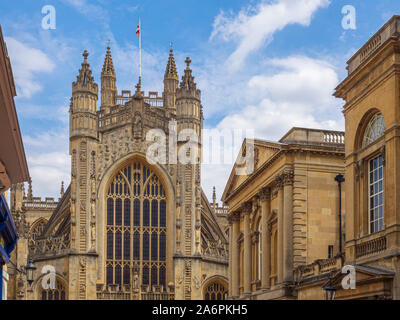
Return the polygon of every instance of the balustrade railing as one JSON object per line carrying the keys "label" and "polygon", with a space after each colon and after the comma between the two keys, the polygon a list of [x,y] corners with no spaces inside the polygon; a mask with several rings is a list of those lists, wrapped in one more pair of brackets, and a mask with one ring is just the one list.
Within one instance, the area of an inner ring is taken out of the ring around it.
{"label": "balustrade railing", "polygon": [[384,250],[386,250],[387,241],[385,236],[378,238],[367,241],[356,245],[356,256],[357,258],[372,254],[375,254],[380,252]]}

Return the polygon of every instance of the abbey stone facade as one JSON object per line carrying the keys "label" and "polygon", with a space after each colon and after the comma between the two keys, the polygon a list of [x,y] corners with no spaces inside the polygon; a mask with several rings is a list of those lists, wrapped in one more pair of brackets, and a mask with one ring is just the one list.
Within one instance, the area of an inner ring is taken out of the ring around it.
{"label": "abbey stone facade", "polygon": [[[13,259],[21,266],[31,257],[37,267],[34,284],[30,285],[16,273],[10,275],[9,299],[224,299],[227,295],[227,280],[228,264],[227,235],[218,221],[225,219],[223,209],[209,203],[201,187],[201,142],[196,163],[185,164],[167,159],[166,164],[151,164],[146,159],[147,148],[155,142],[146,140],[147,131],[154,128],[162,129],[168,135],[174,122],[178,133],[185,129],[193,129],[201,139],[203,117],[200,93],[193,78],[189,57],[185,61],[187,65],[180,84],[172,49],[170,53],[164,77],[164,91],[161,97],[154,91],[147,95],[142,91],[140,78],[133,95],[128,91],[117,92],[116,79],[110,48],[108,47],[101,75],[101,105],[98,111],[98,88],[89,65],[87,50],[83,54],[84,60],[76,80],[72,85],[72,95],[70,107],[70,128],[71,184],[66,190],[62,188],[59,200],[33,198],[31,183],[27,196],[22,185],[12,186],[11,205],[20,237]],[[49,266],[55,268],[56,286],[52,289],[43,289],[42,281]],[[191,158],[193,150],[183,141],[178,141],[178,149]]]}

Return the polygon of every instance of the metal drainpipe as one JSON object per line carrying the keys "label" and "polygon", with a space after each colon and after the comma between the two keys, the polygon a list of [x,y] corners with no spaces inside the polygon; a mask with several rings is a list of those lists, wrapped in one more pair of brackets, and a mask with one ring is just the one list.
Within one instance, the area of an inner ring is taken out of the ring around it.
{"label": "metal drainpipe", "polygon": [[345,180],[344,176],[342,174],[338,174],[335,178],[335,181],[338,182],[339,198],[339,252],[341,255],[342,251],[342,216],[341,211],[342,201],[341,188],[341,184],[346,181]]}

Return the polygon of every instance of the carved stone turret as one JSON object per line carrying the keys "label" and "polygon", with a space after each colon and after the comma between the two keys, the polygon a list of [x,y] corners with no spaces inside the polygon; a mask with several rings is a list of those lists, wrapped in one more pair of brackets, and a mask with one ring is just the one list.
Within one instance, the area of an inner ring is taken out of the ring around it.
{"label": "carved stone turret", "polygon": [[117,101],[117,96],[116,77],[110,47],[107,47],[107,51],[102,71],[101,76],[101,108],[108,107],[116,105]]}
{"label": "carved stone turret", "polygon": [[164,101],[164,106],[174,111],[176,110],[176,92],[179,84],[178,75],[174,58],[172,48],[171,48],[169,57],[164,77],[164,91],[163,95]]}

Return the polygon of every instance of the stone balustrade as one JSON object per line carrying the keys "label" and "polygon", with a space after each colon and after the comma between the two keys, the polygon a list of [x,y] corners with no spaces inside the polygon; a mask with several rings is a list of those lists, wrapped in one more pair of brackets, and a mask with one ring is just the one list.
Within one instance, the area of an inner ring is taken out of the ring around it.
{"label": "stone balustrade", "polygon": [[341,131],[323,130],[318,129],[302,128],[294,127],[283,137],[280,140],[281,143],[294,144],[324,146],[331,146],[333,145],[344,149],[345,137],[345,133]]}
{"label": "stone balustrade", "polygon": [[310,264],[306,265],[301,265],[296,267],[293,272],[293,276],[296,282],[299,282],[306,278],[310,278],[324,274],[330,273],[335,270],[339,270],[343,267],[344,261],[344,255],[338,255],[334,257],[327,259],[319,259]]}
{"label": "stone balustrade", "polygon": [[96,288],[97,292],[97,299],[102,300],[136,300],[140,298],[140,300],[175,300],[175,291],[173,285],[169,286],[166,291],[162,285],[151,286],[151,288],[147,285],[143,285],[139,288],[135,288],[130,285],[108,284],[110,285],[98,284]]}
{"label": "stone balustrade", "polygon": [[386,250],[387,246],[387,241],[385,236],[374,239],[372,239],[356,245],[356,258],[362,257],[367,255],[374,254],[378,253],[384,250]]}

